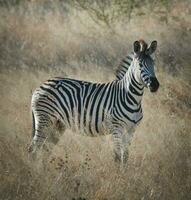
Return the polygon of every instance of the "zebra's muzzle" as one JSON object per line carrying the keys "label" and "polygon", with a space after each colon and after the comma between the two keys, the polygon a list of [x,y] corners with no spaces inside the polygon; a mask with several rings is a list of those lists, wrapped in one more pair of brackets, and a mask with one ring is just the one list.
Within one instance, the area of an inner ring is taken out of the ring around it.
{"label": "zebra's muzzle", "polygon": [[158,89],[160,84],[159,83],[156,77],[150,77],[150,81],[147,85],[147,86],[150,90],[152,92],[156,92]]}

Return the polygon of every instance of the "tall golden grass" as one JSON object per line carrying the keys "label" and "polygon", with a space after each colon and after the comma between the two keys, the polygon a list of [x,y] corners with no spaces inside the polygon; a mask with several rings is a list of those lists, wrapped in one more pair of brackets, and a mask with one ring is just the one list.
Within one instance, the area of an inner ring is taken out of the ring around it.
{"label": "tall golden grass", "polygon": [[[184,200],[190,199],[191,183],[191,126],[190,122],[191,116],[190,67],[191,61],[189,56],[190,48],[190,42],[188,13],[181,11],[187,9],[182,4],[173,10],[172,16],[179,16],[178,20],[166,25],[157,18],[145,16],[134,17],[129,24],[120,23],[114,27],[115,33],[97,25],[83,12],[73,11],[69,16],[58,12],[56,7],[55,12],[48,12],[33,2],[29,4],[10,9],[0,8],[0,111],[0,199],[29,200],[70,200],[74,199],[99,200],[173,199]],[[32,129],[30,109],[30,103],[32,92],[43,81],[53,76],[68,76],[89,81],[106,82],[114,79],[114,71],[121,58],[131,51],[133,41],[143,37],[149,41],[157,38],[159,45],[156,57],[157,74],[161,85],[159,91],[154,95],[145,90],[143,103],[144,119],[137,129],[130,148],[130,156],[128,165],[123,171],[119,170],[112,158],[112,144],[110,136],[94,138],[83,137],[68,130],[64,133],[59,142],[48,155],[46,159],[41,154],[36,162],[32,162],[27,152],[27,147],[31,140],[31,133]]]}

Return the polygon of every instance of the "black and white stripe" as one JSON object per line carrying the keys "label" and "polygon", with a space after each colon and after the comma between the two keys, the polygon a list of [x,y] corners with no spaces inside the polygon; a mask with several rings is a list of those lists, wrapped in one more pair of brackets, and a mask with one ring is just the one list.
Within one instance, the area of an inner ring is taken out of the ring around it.
{"label": "black and white stripe", "polygon": [[132,53],[128,54],[125,58],[122,59],[115,73],[117,79],[120,80],[122,79],[128,70],[130,66],[132,61],[133,61],[134,55],[133,51]]}
{"label": "black and white stripe", "polygon": [[[148,82],[147,78],[154,75],[153,67],[154,63],[149,55],[143,56],[137,45],[140,46],[140,43],[136,41],[134,44],[134,55],[122,61],[121,70],[118,71],[117,80],[107,83],[94,83],[66,78],[56,78],[48,80],[37,89],[34,91],[32,98],[32,110],[35,125],[33,139],[30,151],[35,151],[37,147],[42,145],[42,142],[48,137],[46,129],[50,127],[57,127],[70,128],[79,133],[94,136],[108,134],[112,134],[114,139],[114,147],[116,158],[123,162],[125,156],[126,146],[130,141],[134,128],[143,117],[141,103],[143,95],[144,86],[147,85],[146,81],[150,84],[150,79]],[[131,62],[127,62],[129,58]],[[126,66],[128,66],[128,70],[126,70]]]}

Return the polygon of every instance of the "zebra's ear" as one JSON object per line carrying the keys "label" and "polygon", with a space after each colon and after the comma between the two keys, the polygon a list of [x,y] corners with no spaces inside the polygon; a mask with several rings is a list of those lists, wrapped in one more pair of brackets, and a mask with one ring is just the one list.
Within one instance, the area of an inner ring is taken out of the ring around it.
{"label": "zebra's ear", "polygon": [[149,55],[153,54],[155,51],[157,47],[157,41],[152,41],[150,45],[146,51],[146,54]]}
{"label": "zebra's ear", "polygon": [[141,46],[139,41],[135,41],[133,45],[134,51],[135,55],[136,54],[140,53],[141,47]]}

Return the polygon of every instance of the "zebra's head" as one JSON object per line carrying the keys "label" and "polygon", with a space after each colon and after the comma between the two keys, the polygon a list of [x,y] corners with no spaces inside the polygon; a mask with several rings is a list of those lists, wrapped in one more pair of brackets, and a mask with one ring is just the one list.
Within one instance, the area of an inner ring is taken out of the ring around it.
{"label": "zebra's head", "polygon": [[133,46],[134,50],[134,57],[133,64],[135,71],[135,75],[136,79],[146,87],[150,89],[151,92],[155,92],[157,91],[159,87],[159,83],[155,75],[155,68],[154,70],[155,63],[151,55],[154,53],[157,47],[157,41],[153,41],[149,46],[142,40],[138,41],[135,41]]}

